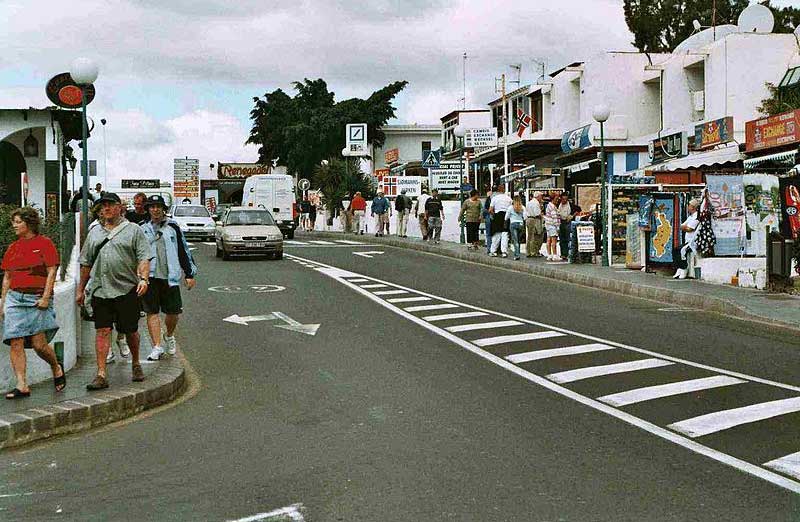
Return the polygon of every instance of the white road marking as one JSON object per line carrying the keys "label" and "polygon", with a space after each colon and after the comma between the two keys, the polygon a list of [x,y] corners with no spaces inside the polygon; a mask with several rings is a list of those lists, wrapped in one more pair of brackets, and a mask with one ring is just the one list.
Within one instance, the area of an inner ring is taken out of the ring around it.
{"label": "white road marking", "polygon": [[560,348],[526,352],[507,356],[506,359],[513,363],[518,364],[555,357],[568,356],[614,349],[614,347],[600,343],[587,344]]}
{"label": "white road marking", "polygon": [[356,283],[361,283],[368,282],[372,281],[369,279],[365,279],[361,278],[359,279],[350,279],[349,282]]}
{"label": "white road marking", "polygon": [[418,302],[423,301],[430,301],[433,299],[429,297],[419,296],[417,297],[413,297],[395,298],[387,299],[387,302],[392,303]]}
{"label": "white road marking", "polygon": [[587,367],[561,372],[550,374],[545,377],[557,383],[568,383],[595,377],[629,372],[660,367],[664,366],[673,365],[674,363],[660,359],[652,358],[628,362]]}
{"label": "white road marking", "polygon": [[485,316],[490,315],[484,312],[461,312],[446,314],[426,316],[421,319],[432,322],[443,320],[458,319]]}
{"label": "white road marking", "polygon": [[800,397],[791,398],[772,401],[712,413],[669,424],[668,428],[693,438],[699,437],[741,425],[755,422],[786,414],[800,411]]}
{"label": "white road marking", "polygon": [[562,336],[565,334],[554,331],[544,331],[542,332],[535,332],[522,334],[499,336],[480,339],[472,341],[475,345],[482,347],[506,343],[528,341]]}
{"label": "white road marking", "polygon": [[300,503],[268,512],[256,514],[251,516],[233,520],[229,520],[228,522],[265,522],[267,518],[283,517],[287,517],[295,522],[304,522],[304,518],[302,513],[303,507]]}
{"label": "white road marking", "polygon": [[216,246],[216,243],[214,242],[204,242],[201,244],[208,246]]}
{"label": "white road marking", "polygon": [[366,258],[372,259],[374,255],[381,255],[385,253],[382,251],[365,251],[363,252],[352,252],[353,255],[355,255]]}
{"label": "white road marking", "polygon": [[295,245],[306,245],[307,243],[301,241],[293,240],[284,240],[284,244]]}
{"label": "white road marking", "polygon": [[[800,482],[793,480],[749,462],[706,446],[667,429],[554,383],[541,376],[532,373],[476,346],[474,342],[469,342],[379,298],[349,282],[346,278],[364,276],[328,265],[321,265],[319,272],[337,280],[376,303],[461,347],[466,350],[526,380],[569,399],[620,420],[677,445],[785,489],[794,493],[800,494]],[[417,293],[436,299],[449,302],[452,307],[462,307],[520,321],[535,326],[552,329],[565,335],[570,335],[647,355],[654,356],[693,367],[721,373],[780,388],[800,392],[800,387],[785,384],[714,367],[670,356],[558,327],[482,308],[418,291]],[[393,284],[387,281],[373,279],[376,281]]]}
{"label": "white road marking", "polygon": [[361,285],[360,287],[362,288],[369,289],[380,288],[384,288],[389,287],[389,285],[383,284],[369,284],[365,285]]}
{"label": "white road marking", "polygon": [[504,321],[498,321],[483,323],[475,323],[452,326],[444,329],[450,332],[461,332],[485,329],[499,328],[522,325],[522,322],[510,320],[506,320]]}
{"label": "white road marking", "polygon": [[748,381],[721,375],[689,380],[653,386],[644,387],[600,397],[596,400],[618,407],[665,397],[745,383]]}
{"label": "white road marking", "polygon": [[800,479],[800,451],[765,463],[764,466],[794,477]]}
{"label": "white road marking", "polygon": [[364,245],[364,242],[345,240],[336,240],[336,243],[339,243],[349,245]]}
{"label": "white road marking", "polygon": [[329,241],[319,240],[309,240],[308,243],[322,245],[334,245],[335,243]]}
{"label": "white road marking", "polygon": [[407,312],[414,312],[423,311],[438,310],[445,309],[458,308],[458,305],[446,303],[444,304],[426,305],[407,307],[403,309]]}
{"label": "white road marking", "polygon": [[404,290],[386,290],[384,291],[378,291],[374,292],[374,295],[394,295],[407,294],[411,292]]}

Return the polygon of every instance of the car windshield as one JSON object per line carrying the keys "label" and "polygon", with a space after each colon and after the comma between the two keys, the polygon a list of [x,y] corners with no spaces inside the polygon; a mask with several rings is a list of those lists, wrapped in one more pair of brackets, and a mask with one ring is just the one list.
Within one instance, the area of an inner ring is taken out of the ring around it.
{"label": "car windshield", "polygon": [[210,217],[209,213],[205,207],[195,206],[188,206],[186,207],[176,207],[174,212],[174,216],[179,217]]}
{"label": "car windshield", "polygon": [[260,210],[246,210],[242,211],[233,211],[229,212],[226,222],[226,225],[274,225],[275,223],[274,219],[268,211]]}

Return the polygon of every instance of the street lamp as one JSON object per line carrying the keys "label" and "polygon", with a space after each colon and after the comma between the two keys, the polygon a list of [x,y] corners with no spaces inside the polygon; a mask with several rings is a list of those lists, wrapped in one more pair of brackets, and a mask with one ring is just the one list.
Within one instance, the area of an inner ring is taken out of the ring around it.
{"label": "street lamp", "polygon": [[[460,180],[462,180],[459,184],[459,199],[461,206],[463,206],[464,200],[463,181],[465,169],[464,170],[464,165],[462,162],[462,170]],[[459,124],[453,130],[455,137],[463,139],[467,130],[461,125]],[[465,232],[465,226],[463,220],[459,222],[460,232],[460,243],[462,244],[466,243]],[[466,150],[466,156],[467,166],[466,171],[468,176],[469,162],[469,152]],[[462,140],[462,149],[464,149],[463,144]]]}
{"label": "street lamp", "polygon": [[610,118],[610,109],[606,104],[602,103],[594,107],[593,112],[593,118],[600,124],[601,170],[601,214],[602,226],[601,230],[602,252],[602,266],[609,266],[610,262],[609,257],[611,253],[608,247],[608,235],[609,233],[607,219],[608,214],[607,201],[606,161],[604,143],[604,123]]}
{"label": "street lamp", "polygon": [[89,191],[88,150],[87,144],[88,132],[86,105],[86,88],[95,82],[99,74],[98,67],[93,61],[87,58],[77,58],[72,64],[70,70],[70,75],[73,81],[80,87],[81,91],[82,123],[82,148],[83,152],[82,173],[82,235],[85,237],[88,227],[88,195]]}

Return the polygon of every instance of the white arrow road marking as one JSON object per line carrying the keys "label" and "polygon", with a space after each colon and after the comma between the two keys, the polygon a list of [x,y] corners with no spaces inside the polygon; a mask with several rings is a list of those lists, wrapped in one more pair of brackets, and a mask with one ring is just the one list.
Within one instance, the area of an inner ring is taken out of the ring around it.
{"label": "white arrow road marking", "polygon": [[321,324],[302,324],[286,315],[280,312],[273,312],[272,315],[288,324],[282,325],[276,325],[276,327],[309,335],[314,336],[317,332]]}
{"label": "white arrow road marking", "polygon": [[277,318],[272,314],[261,315],[247,316],[242,317],[237,314],[234,314],[230,316],[223,319],[225,321],[237,324],[246,325],[250,322],[262,321],[266,321],[273,320]]}
{"label": "white arrow road marking", "polygon": [[302,512],[304,510],[303,505],[298,503],[293,505],[268,512],[256,514],[251,516],[233,520],[233,518],[227,522],[267,522],[269,518],[286,517],[295,522],[304,522],[304,518]]}
{"label": "white arrow road marking", "polygon": [[367,258],[373,258],[374,255],[381,255],[385,253],[382,251],[366,251],[364,252],[353,252],[353,255],[355,255]]}

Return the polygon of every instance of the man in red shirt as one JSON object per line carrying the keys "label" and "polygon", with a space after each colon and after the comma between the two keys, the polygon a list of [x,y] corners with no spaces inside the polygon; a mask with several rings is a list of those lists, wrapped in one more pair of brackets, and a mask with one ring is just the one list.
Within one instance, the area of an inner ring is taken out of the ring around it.
{"label": "man in red shirt", "polygon": [[356,234],[363,234],[362,226],[362,222],[366,209],[366,202],[361,193],[357,191],[351,203],[350,208],[353,212],[353,220],[354,230]]}

